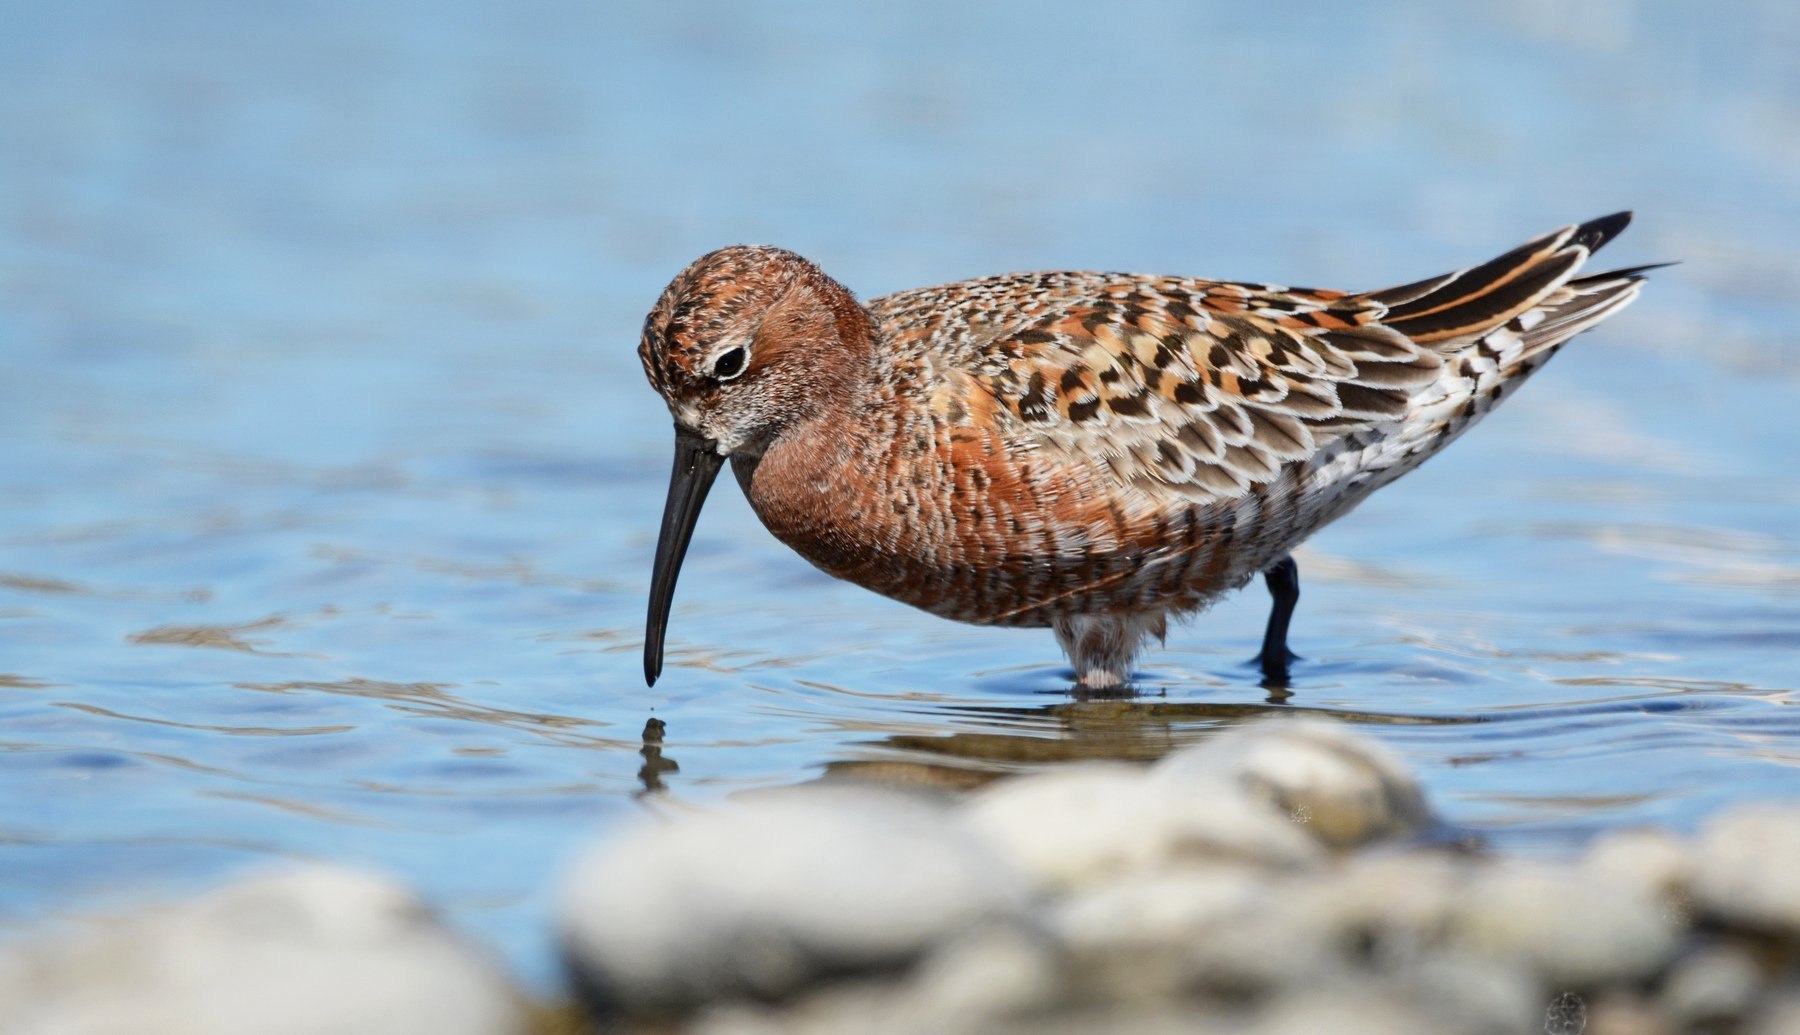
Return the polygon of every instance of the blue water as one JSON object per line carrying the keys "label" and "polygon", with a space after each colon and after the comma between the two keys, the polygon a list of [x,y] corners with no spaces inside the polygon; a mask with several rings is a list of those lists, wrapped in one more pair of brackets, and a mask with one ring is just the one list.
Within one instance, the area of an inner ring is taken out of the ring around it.
{"label": "blue water", "polygon": [[[0,3],[0,916],[0,929],[97,912],[202,887],[248,867],[296,857],[375,866],[409,879],[538,988],[549,988],[548,888],[577,847],[633,813],[875,763],[885,775],[956,783],[1070,756],[1148,757],[1265,710],[1321,709],[1380,737],[1416,765],[1448,820],[1509,851],[1563,852],[1607,828],[1650,821],[1688,829],[1729,802],[1800,794],[1800,432],[1800,9],[1784,3],[1399,3],[1353,14],[1340,5],[1076,4],[425,4]],[[1628,206],[1640,220],[1605,256],[1621,264],[1673,259],[1632,310],[1576,343],[1483,427],[1316,539],[1303,558],[1294,694],[1272,702],[1247,668],[1267,603],[1254,589],[1182,629],[1146,661],[1142,701],[1071,701],[1050,635],[953,626],[819,575],[763,532],[727,479],[705,512],[676,601],[668,672],[652,692],[639,675],[644,593],[670,449],[669,421],[633,355],[640,319],[668,277],[697,254],[730,241],[777,242],[811,256],[864,295],[1011,268],[1104,267],[1370,289],[1480,260],[1547,228]]]}

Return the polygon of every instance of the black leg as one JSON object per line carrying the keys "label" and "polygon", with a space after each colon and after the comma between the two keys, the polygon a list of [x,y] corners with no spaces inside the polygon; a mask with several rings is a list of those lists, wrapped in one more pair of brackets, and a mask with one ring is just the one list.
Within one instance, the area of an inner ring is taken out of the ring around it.
{"label": "black leg", "polygon": [[1299,598],[1299,585],[1297,565],[1291,556],[1285,556],[1264,572],[1264,578],[1273,599],[1273,603],[1261,650],[1255,661],[1260,667],[1266,679],[1285,683],[1288,677],[1290,663],[1299,659],[1287,646],[1287,636],[1290,622]]}

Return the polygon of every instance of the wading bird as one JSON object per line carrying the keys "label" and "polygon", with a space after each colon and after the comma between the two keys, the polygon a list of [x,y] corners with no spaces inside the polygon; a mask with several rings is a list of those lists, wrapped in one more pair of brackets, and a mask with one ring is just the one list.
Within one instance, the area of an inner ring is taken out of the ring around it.
{"label": "wading bird", "polygon": [[775,246],[730,246],[702,257],[676,276],[646,317],[639,352],[646,374],[675,419],[675,462],[654,561],[644,659],[647,682],[658,678],[672,593],[703,499],[727,458],[754,511],[774,535],[824,571],[943,617],[979,624],[1052,627],[1082,686],[1099,690],[1126,684],[1142,641],[1262,573],[1275,600],[1258,661],[1267,679],[1285,681],[1291,659],[1286,634],[1300,589],[1291,549],[1374,491],[1425,461],[1486,413],[1568,340],[1631,303],[1649,266],[1583,275],[1583,263],[1630,222],[1625,212],[1547,234],[1482,265],[1399,287],[1358,293],[1179,277],[1089,272],[1017,273],[889,294],[864,304],[810,261]]}

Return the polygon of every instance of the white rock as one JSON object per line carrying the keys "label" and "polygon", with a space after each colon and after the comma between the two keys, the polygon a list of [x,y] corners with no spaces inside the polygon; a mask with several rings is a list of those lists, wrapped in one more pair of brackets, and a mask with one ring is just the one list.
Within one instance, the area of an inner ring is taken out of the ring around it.
{"label": "white rock", "polygon": [[1093,955],[1111,954],[1137,944],[1158,951],[1187,947],[1197,933],[1225,918],[1264,910],[1272,894],[1269,881],[1254,871],[1242,868],[1213,867],[1126,877],[1109,884],[1072,894],[1052,907],[1051,930],[1074,952]]}
{"label": "white rock", "polygon": [[234,1035],[253,1031],[262,1035],[499,1035],[526,1030],[523,1004],[496,965],[441,927],[412,893],[381,878],[337,868],[312,867],[246,880],[192,901],[114,921],[40,944],[28,942],[0,952],[0,1017],[7,1035]]}
{"label": "white rock", "polygon": [[1762,969],[1750,952],[1739,946],[1715,945],[1681,960],[1663,984],[1661,1004],[1667,1015],[1684,1030],[1733,1027],[1753,1010],[1762,994],[1764,983]]}
{"label": "white rock", "polygon": [[1694,851],[1690,845],[1667,831],[1647,828],[1635,828],[1606,833],[1590,845],[1582,860],[1582,867],[1597,880],[1628,889],[1660,903],[1665,916],[1681,927],[1692,923],[1690,889],[1694,868]]}
{"label": "white rock", "polygon": [[1311,923],[1317,938],[1362,972],[1388,976],[1392,993],[1409,1002],[1430,1004],[1442,1030],[1472,1033],[1525,1031],[1542,1010],[1538,977],[1525,961],[1510,953],[1506,959],[1456,943],[1455,922],[1470,893],[1476,863],[1439,851],[1409,849],[1357,853],[1320,877],[1290,880],[1281,900],[1284,908]]}
{"label": "white rock", "polygon": [[1323,843],[1336,848],[1356,846],[1380,838],[1410,835],[1430,824],[1431,815],[1417,781],[1393,755],[1371,739],[1353,733],[1338,724],[1312,720],[1271,719],[1239,727],[1169,755],[1154,767],[1153,778],[1162,783],[1199,789],[1227,782],[1242,788]]}
{"label": "white rock", "polygon": [[[1067,948],[1087,990],[1115,1000],[1142,1000],[1179,994],[1199,984],[1259,988],[1267,982],[1267,974],[1244,974],[1239,961],[1258,969],[1261,960],[1228,960],[1216,973],[1202,957],[1219,945],[1228,956],[1243,942],[1287,933],[1277,924],[1266,924],[1266,914],[1273,904],[1269,881],[1255,871],[1239,867],[1206,867],[1169,872],[1126,875],[1116,881],[1075,892],[1051,907],[1049,928]],[[1298,955],[1310,955],[1310,948],[1284,945],[1280,954],[1296,973],[1303,970]],[[1284,959],[1268,961],[1282,967]]]}
{"label": "white rock", "polygon": [[1766,930],[1800,932],[1800,805],[1756,805],[1738,809],[1707,823],[1697,846],[1692,889],[1699,910],[1728,923]]}
{"label": "white rock", "polygon": [[1434,852],[1410,850],[1360,853],[1345,859],[1326,879],[1295,882],[1286,898],[1293,908],[1312,918],[1326,940],[1369,956],[1374,964],[1385,967],[1408,967],[1441,953],[1454,914],[1463,902],[1471,868],[1469,861]]}
{"label": "white rock", "polygon": [[1800,993],[1791,991],[1769,1002],[1744,1029],[1746,1035],[1800,1035]]}
{"label": "white rock", "polygon": [[1582,864],[1594,874],[1625,883],[1636,889],[1650,894],[1663,895],[1680,892],[1692,876],[1692,852],[1687,843],[1670,832],[1654,828],[1631,828],[1605,833],[1588,846]]}
{"label": "white rock", "polygon": [[1096,762],[1076,764],[996,783],[972,795],[963,810],[970,828],[1045,888],[1068,888],[1113,879],[1120,874],[1162,868],[1190,859],[1236,859],[1283,867],[1310,863],[1322,857],[1318,846],[1296,826],[1231,784],[1216,782],[1204,786],[1150,779],[1145,770],[1122,764]]}
{"label": "white rock", "polygon": [[1256,1025],[1244,1030],[1250,1035],[1442,1035],[1445,1031],[1439,1019],[1381,988],[1346,982],[1321,987],[1272,1003]]}
{"label": "white rock", "polygon": [[1524,965],[1456,951],[1439,951],[1411,963],[1392,975],[1391,982],[1398,996],[1407,1002],[1426,1006],[1438,1022],[1436,1030],[1470,1035],[1506,1035],[1534,1031],[1544,1018],[1544,1001],[1538,979]]}
{"label": "white rock", "polygon": [[929,957],[910,981],[901,1012],[915,1020],[915,1030],[941,1032],[957,1027],[981,1032],[992,1020],[1057,1004],[1062,994],[1062,957],[1042,935],[1019,928],[990,927],[954,942]]}
{"label": "white rock", "polygon": [[1208,994],[1228,1002],[1247,994],[1271,994],[1279,999],[1343,976],[1346,964],[1323,937],[1313,918],[1293,908],[1282,898],[1283,888],[1272,888],[1263,905],[1221,917],[1195,940],[1181,956],[1192,974],[1191,985]]}
{"label": "white rock", "polygon": [[1124,1035],[1245,1035],[1244,1010],[1235,1008],[1217,1009],[1186,1002],[1151,1002],[1095,1005],[1053,1013],[983,1030],[978,1035]]}
{"label": "white rock", "polygon": [[600,1012],[666,1013],[733,996],[769,998],[786,995],[825,975],[880,970],[913,961],[931,948],[988,921],[1015,923],[1023,917],[1027,887],[1017,873],[958,826],[937,806],[891,792],[862,788],[813,786],[757,796],[711,811],[639,828],[602,844],[570,877],[559,913],[563,946],[584,997]]}
{"label": "white rock", "polygon": [[[679,1032],[683,1035],[836,1035],[852,1031],[862,1035],[937,1035],[928,1029],[921,1029],[899,1008],[904,990],[891,983],[865,979],[830,982],[779,1003],[760,1003],[742,999],[725,1000],[702,1007],[677,1025],[660,1022],[645,1023],[618,1029],[643,1033]],[[614,1028],[596,1025],[595,1032],[611,1032]]]}
{"label": "white rock", "polygon": [[932,953],[921,965],[895,980],[865,979],[831,982],[780,1004],[750,1004],[738,1000],[696,1012],[682,1028],[686,1035],[840,1035],[845,1032],[874,1035],[988,1035],[1014,1012],[1040,1018],[1046,1009],[1061,1005],[1062,971],[1052,946],[1040,935],[1015,927],[988,925]]}
{"label": "white rock", "polygon": [[1600,881],[1574,867],[1510,860],[1483,868],[1477,873],[1451,917],[1450,943],[1459,948],[1527,962],[1553,988],[1584,988],[1612,981],[1634,981],[1652,974],[1667,962],[1677,946],[1677,930],[1657,903],[1630,889]]}

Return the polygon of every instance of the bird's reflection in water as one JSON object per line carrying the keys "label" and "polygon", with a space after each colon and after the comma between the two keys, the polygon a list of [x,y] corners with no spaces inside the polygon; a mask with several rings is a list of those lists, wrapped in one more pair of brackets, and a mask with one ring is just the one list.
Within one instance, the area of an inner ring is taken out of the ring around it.
{"label": "bird's reflection in water", "polygon": [[1288,690],[1270,686],[1268,703],[1184,702],[1115,696],[1074,698],[1043,706],[954,705],[931,710],[951,730],[937,733],[901,732],[853,745],[859,756],[826,763],[826,776],[949,789],[972,789],[1007,774],[1048,764],[1085,760],[1150,761],[1225,728],[1269,715],[1300,716],[1370,725],[1454,725],[1481,721],[1480,717],[1387,713],[1289,706],[1283,703],[1293,695]]}
{"label": "bird's reflection in water", "polygon": [[661,719],[651,718],[646,722],[642,735],[642,745],[639,752],[644,761],[637,774],[644,787],[639,793],[643,795],[662,793],[668,790],[662,779],[664,774],[679,772],[679,765],[675,760],[664,756],[662,746],[667,726]]}
{"label": "bird's reflection in water", "polygon": [[1262,681],[1259,686],[1267,692],[1266,703],[1270,705],[1283,705],[1295,695],[1284,678],[1270,678]]}

